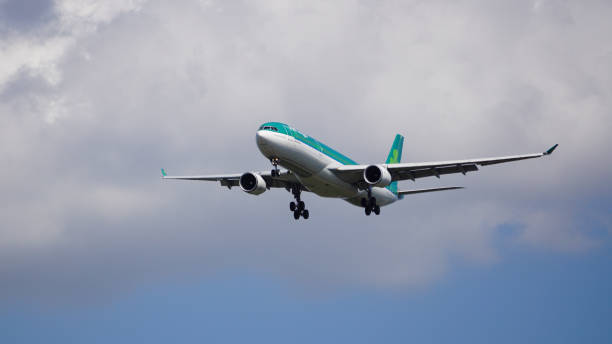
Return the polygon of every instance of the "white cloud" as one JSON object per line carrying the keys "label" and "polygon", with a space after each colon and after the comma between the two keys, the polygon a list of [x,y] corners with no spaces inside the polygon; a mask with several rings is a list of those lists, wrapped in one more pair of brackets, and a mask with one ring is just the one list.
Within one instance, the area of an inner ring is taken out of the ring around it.
{"label": "white cloud", "polygon": [[57,62],[63,55],[65,51],[72,43],[72,39],[64,37],[58,37],[43,40],[35,38],[9,37],[10,38],[0,40],[0,53],[3,57],[3,62],[0,68],[0,92],[21,70],[32,76],[37,76],[41,77],[51,85],[57,85],[61,80],[61,73],[57,67]]}
{"label": "white cloud", "polygon": [[64,30],[70,33],[79,35],[85,33],[89,33],[96,30],[99,25],[111,22],[118,16],[122,14],[140,10],[147,0],[109,0],[105,1],[87,0],[58,0],[55,4],[56,10],[62,30]]}

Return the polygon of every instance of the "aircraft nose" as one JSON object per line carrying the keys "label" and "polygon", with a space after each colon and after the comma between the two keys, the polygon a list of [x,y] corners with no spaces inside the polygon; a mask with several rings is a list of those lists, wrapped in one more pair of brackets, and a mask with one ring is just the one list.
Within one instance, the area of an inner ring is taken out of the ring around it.
{"label": "aircraft nose", "polygon": [[256,134],[256,141],[257,145],[262,146],[263,146],[267,145],[268,141],[267,137],[266,136],[267,133],[265,131],[261,130],[258,130]]}
{"label": "aircraft nose", "polygon": [[262,154],[267,157],[274,155],[273,144],[272,146],[271,137],[271,133],[267,131],[263,130],[261,130],[256,132],[256,142],[257,146]]}

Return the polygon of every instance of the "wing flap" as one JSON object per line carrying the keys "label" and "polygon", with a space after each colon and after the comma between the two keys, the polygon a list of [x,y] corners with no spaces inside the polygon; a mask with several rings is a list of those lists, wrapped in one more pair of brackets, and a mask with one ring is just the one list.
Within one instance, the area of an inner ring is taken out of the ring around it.
{"label": "wing flap", "polygon": [[457,164],[459,165],[442,166],[430,168],[408,169],[398,169],[392,172],[391,173],[395,180],[412,180],[426,177],[435,176],[439,178],[440,175],[459,173],[465,174],[468,172],[478,171],[478,167],[474,164]]}

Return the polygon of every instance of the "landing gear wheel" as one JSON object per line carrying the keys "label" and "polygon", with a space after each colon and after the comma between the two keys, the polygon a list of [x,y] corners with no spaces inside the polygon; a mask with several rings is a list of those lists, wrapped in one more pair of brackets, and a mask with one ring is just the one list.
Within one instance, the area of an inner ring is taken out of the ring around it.
{"label": "landing gear wheel", "polygon": [[370,215],[372,211],[373,210],[369,207],[365,207],[365,212],[366,216],[370,216]]}
{"label": "landing gear wheel", "polygon": [[377,205],[376,204],[373,210],[376,215],[379,215],[380,213],[380,207]]}
{"label": "landing gear wheel", "polygon": [[369,199],[369,207],[374,208],[376,205],[376,198],[373,197]]}
{"label": "landing gear wheel", "polygon": [[304,219],[308,219],[309,215],[309,211],[305,208],[305,204],[300,198],[301,190],[298,186],[294,186],[290,189],[295,199],[295,202],[290,202],[290,209],[293,213],[295,219],[297,220],[301,215]]}

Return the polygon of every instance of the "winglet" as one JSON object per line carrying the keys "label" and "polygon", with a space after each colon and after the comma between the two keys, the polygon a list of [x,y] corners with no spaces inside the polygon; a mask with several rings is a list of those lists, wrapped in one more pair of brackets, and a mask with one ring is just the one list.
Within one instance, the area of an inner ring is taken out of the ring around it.
{"label": "winglet", "polygon": [[557,148],[558,144],[556,144],[543,153],[545,155],[549,155]]}
{"label": "winglet", "polygon": [[162,177],[166,177],[167,175],[166,171],[162,168],[161,171]]}

